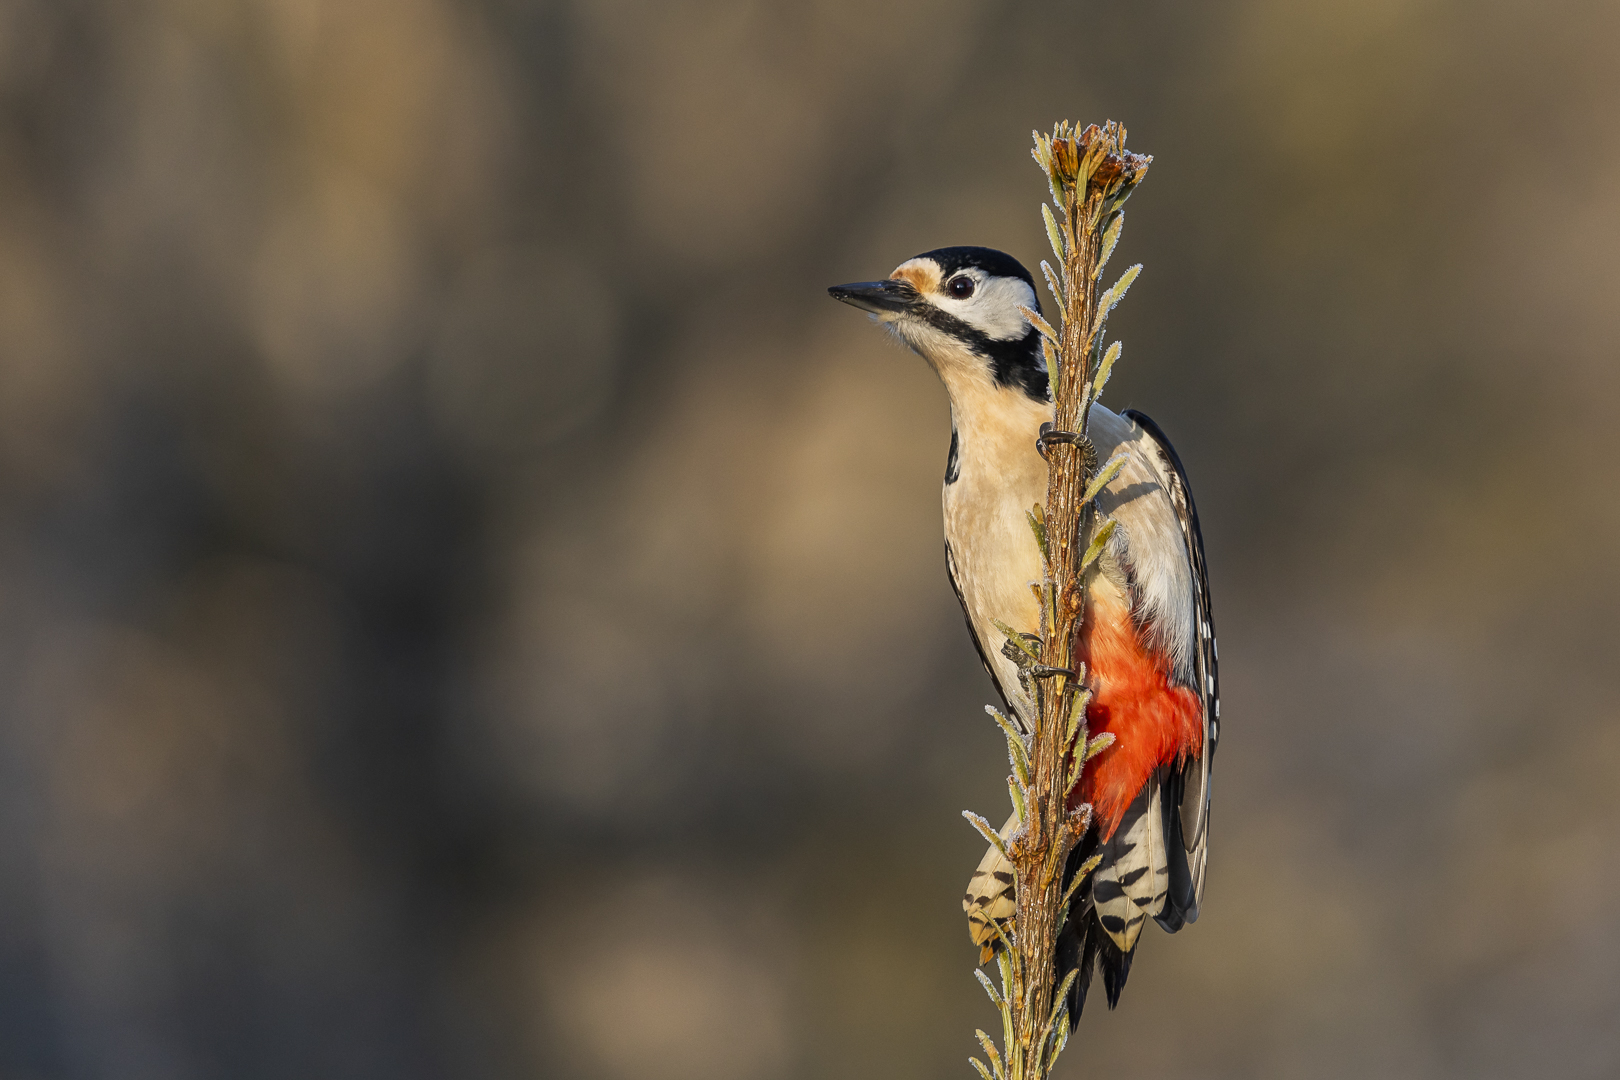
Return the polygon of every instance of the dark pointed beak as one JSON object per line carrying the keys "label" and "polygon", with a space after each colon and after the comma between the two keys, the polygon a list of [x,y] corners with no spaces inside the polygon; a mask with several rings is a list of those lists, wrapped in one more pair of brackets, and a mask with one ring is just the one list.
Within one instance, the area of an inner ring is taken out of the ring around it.
{"label": "dark pointed beak", "polygon": [[895,279],[889,279],[883,281],[861,282],[830,287],[828,291],[830,296],[840,301],[876,314],[889,314],[905,311],[918,302],[920,293],[908,282]]}

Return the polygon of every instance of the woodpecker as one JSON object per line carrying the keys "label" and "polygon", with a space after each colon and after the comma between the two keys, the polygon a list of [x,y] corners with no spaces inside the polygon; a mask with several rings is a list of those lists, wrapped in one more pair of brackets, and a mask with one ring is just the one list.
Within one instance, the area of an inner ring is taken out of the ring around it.
{"label": "woodpecker", "polygon": [[[1093,826],[1069,858],[1067,876],[1094,853],[1102,855],[1058,941],[1058,979],[1080,967],[1069,1001],[1070,1022],[1077,1024],[1095,968],[1102,972],[1109,1008],[1116,1006],[1148,915],[1172,934],[1197,918],[1205,880],[1211,763],[1219,735],[1217,652],[1198,516],[1182,464],[1161,429],[1140,412],[1115,413],[1097,403],[1091,408],[1088,433],[1101,461],[1124,451],[1126,464],[1098,497],[1098,510],[1118,523],[1089,592],[1077,659],[1085,661],[1091,697],[1087,718],[1091,734],[1112,733],[1116,741],[1090,763],[1072,802],[1094,806]],[[886,280],[834,286],[829,295],[866,312],[929,362],[950,396],[951,438],[943,489],[946,567],[980,657],[1010,713],[1029,731],[1035,709],[996,620],[1022,631],[1039,628],[1039,608],[1031,585],[1042,577],[1041,559],[1025,513],[1047,496],[1048,468],[1035,440],[1055,412],[1038,332],[1018,309],[1041,310],[1032,275],[1017,260],[999,250],[948,246],[902,262]],[[1013,868],[991,847],[975,872],[963,903],[982,964],[993,956],[998,941],[991,925],[1014,916]]]}

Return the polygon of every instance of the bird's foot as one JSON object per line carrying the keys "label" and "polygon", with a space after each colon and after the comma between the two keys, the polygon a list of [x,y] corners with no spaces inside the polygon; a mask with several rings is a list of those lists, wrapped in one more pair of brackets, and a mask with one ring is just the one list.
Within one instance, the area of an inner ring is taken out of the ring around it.
{"label": "bird's foot", "polygon": [[1037,450],[1043,458],[1047,458],[1050,446],[1057,444],[1075,444],[1081,442],[1083,437],[1077,433],[1068,431],[1056,430],[1054,424],[1048,421],[1041,424],[1038,435],[1035,441]]}
{"label": "bird's foot", "polygon": [[1035,441],[1037,450],[1044,460],[1049,460],[1049,450],[1054,445],[1068,444],[1076,446],[1082,457],[1088,475],[1096,469],[1097,451],[1091,441],[1083,435],[1069,431],[1059,430],[1050,422],[1044,422]]}

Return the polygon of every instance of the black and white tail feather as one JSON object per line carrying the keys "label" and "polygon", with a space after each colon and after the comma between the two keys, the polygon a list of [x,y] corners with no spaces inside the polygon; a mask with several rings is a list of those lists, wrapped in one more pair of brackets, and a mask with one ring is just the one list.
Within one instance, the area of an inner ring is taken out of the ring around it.
{"label": "black and white tail feather", "polygon": [[[1148,915],[1171,934],[1197,919],[1206,877],[1211,765],[1219,736],[1218,655],[1199,520],[1183,467],[1164,433],[1145,415],[1130,409],[1121,414],[1151,437],[1159,459],[1154,464],[1171,499],[1191,563],[1194,591],[1193,676],[1204,705],[1203,752],[1198,759],[1159,769],[1124,814],[1089,881],[1083,885],[1059,937],[1057,959],[1059,983],[1072,968],[1080,968],[1067,1002],[1071,1025],[1079,1022],[1094,970],[1101,968],[1109,1008],[1117,1005]],[[972,876],[964,901],[974,939],[982,945],[981,963],[993,957],[999,940],[989,924],[1004,923],[1015,914],[1013,866],[992,846]],[[1097,834],[1092,831],[1071,853],[1065,871],[1066,883],[1097,850]],[[1001,833],[1009,838],[1017,819],[1009,819]]]}

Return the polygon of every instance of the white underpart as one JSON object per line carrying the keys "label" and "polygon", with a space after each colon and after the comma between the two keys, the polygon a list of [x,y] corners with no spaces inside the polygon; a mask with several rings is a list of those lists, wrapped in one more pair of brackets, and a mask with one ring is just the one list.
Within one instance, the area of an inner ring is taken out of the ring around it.
{"label": "white underpart", "polygon": [[[1042,422],[1052,420],[1052,404],[1033,400],[1017,389],[997,386],[984,361],[927,324],[903,321],[894,328],[933,364],[949,390],[958,446],[958,479],[943,489],[945,532],[957,585],[962,591],[973,628],[1012,707],[1027,718],[1031,703],[1020,699],[1016,666],[999,653],[1004,637],[993,625],[998,619],[1021,631],[1039,631],[1039,608],[1029,585],[1041,577],[1040,557],[1026,515],[1035,503],[1045,501],[1049,468],[1033,442]],[[1098,404],[1091,411],[1090,435],[1102,462],[1123,450],[1129,454],[1125,466],[1098,498],[1098,510],[1119,522],[1111,554],[1129,573],[1135,588],[1131,606],[1151,648],[1165,655],[1177,680],[1191,685],[1194,608],[1191,564],[1150,437],[1113,412]]]}

